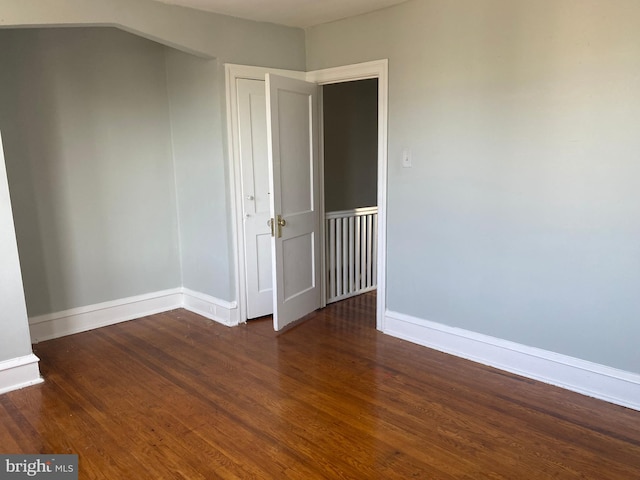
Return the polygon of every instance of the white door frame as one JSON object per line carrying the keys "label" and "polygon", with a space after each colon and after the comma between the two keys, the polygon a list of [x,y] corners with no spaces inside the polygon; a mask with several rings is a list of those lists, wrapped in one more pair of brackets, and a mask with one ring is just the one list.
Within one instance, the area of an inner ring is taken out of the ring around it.
{"label": "white door frame", "polygon": [[[243,218],[241,192],[239,129],[237,114],[237,79],[242,78],[264,80],[266,72],[317,83],[321,85],[376,78],[378,79],[378,185],[377,192],[378,214],[378,248],[376,328],[384,332],[386,301],[386,222],[388,161],[387,154],[388,108],[388,59],[368,62],[307,72],[284,70],[229,64],[225,64],[228,133],[230,202],[232,211],[232,231],[235,249],[235,264],[237,301],[239,310],[239,322],[243,323],[247,321],[246,304],[244,237],[242,233],[242,224]],[[324,202],[323,151],[321,140],[320,165],[320,173],[321,219],[324,219]],[[321,248],[324,253],[324,221],[321,220]],[[324,279],[323,273],[323,289],[322,306],[326,303]]]}

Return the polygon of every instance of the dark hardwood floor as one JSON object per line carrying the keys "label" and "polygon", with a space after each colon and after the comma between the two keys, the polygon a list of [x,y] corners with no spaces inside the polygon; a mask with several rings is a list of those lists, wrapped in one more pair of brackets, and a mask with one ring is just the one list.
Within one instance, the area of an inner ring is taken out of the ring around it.
{"label": "dark hardwood floor", "polygon": [[81,479],[203,479],[226,478],[255,479],[407,479],[640,479],[640,413],[404,342],[375,331],[375,296],[369,294],[333,305],[286,332],[275,334],[268,318],[235,328],[224,327],[181,309],[34,345],[46,383],[0,396],[0,453],[78,453]]}

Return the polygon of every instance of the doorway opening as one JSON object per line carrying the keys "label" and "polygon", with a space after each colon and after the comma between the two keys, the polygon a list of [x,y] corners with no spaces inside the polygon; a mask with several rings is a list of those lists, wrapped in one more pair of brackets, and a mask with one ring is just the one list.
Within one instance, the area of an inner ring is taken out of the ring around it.
{"label": "doorway opening", "polygon": [[[386,271],[386,222],[388,72],[388,60],[378,60],[369,62],[306,72],[288,71],[260,67],[226,64],[227,112],[228,121],[231,198],[235,214],[233,218],[236,250],[236,280],[239,322],[255,317],[249,313],[250,289],[249,273],[252,267],[247,261],[247,257],[253,255],[260,243],[266,244],[265,239],[252,238],[268,233],[260,230],[263,222],[256,221],[256,231],[247,236],[244,224],[253,216],[259,212],[251,206],[260,202],[252,190],[255,185],[243,183],[252,176],[243,174],[255,170],[250,161],[257,151],[253,142],[264,143],[263,126],[255,128],[239,117],[244,102],[245,118],[249,118],[248,112],[257,113],[264,103],[263,88],[257,88],[251,95],[240,91],[249,84],[245,80],[257,81],[254,86],[264,85],[267,74],[293,78],[317,84],[322,89],[331,85],[370,80],[377,84],[377,135],[374,142],[376,152],[377,166],[372,170],[377,171],[377,201],[370,207],[377,208],[377,222],[371,221],[371,247],[377,256],[369,275],[378,294],[371,293],[376,299],[376,328],[384,332],[386,301],[385,287]],[[323,145],[320,141],[319,170],[320,209],[318,238],[323,245],[325,240],[324,184]],[[270,277],[266,260],[264,270],[251,273],[261,281],[253,283],[263,291],[271,288],[266,282]],[[324,274],[331,254],[322,244],[322,253],[319,264],[313,267]],[[324,277],[321,283],[321,307],[325,306],[329,297]],[[250,162],[244,162],[243,155],[249,154]],[[252,118],[265,118],[261,112]],[[252,181],[264,177],[255,174]],[[320,117],[318,124],[321,130],[323,125]],[[360,227],[361,233],[368,229]],[[359,278],[368,278],[366,273]]]}
{"label": "doorway opening", "polygon": [[323,85],[322,89],[325,230],[326,304],[331,303],[375,290],[377,283],[377,222],[378,142],[378,78]]}

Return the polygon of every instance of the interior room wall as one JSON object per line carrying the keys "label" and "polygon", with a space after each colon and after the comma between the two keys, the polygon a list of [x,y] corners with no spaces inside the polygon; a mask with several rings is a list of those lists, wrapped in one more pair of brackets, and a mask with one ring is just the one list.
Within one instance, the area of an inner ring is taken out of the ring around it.
{"label": "interior room wall", "polygon": [[20,266],[12,213],[12,209],[6,172],[1,135],[0,137],[0,275],[0,313],[0,327],[2,331],[0,338],[0,362],[11,359],[28,355],[32,353],[28,328],[26,304],[22,286]]}
{"label": "interior room wall", "polygon": [[234,299],[231,253],[227,227],[230,208],[225,186],[227,163],[224,149],[222,117],[224,110],[220,104],[219,92],[224,89],[224,79],[218,62],[214,59],[204,59],[167,47],[166,53],[167,83],[170,103],[173,155],[175,169],[183,287],[228,301]]}
{"label": "interior room wall", "polygon": [[[636,127],[640,112],[639,4],[635,0],[601,1],[563,0],[520,1],[502,0],[413,0],[396,7],[307,29],[307,67],[311,70],[384,58],[389,58],[389,142],[387,251],[387,308],[426,320],[512,341],[631,372],[640,373],[640,301],[640,190],[636,187],[640,172],[640,139]],[[412,151],[413,169],[401,168],[402,148]]]}
{"label": "interior room wall", "polygon": [[112,28],[60,29],[1,30],[0,38],[0,125],[5,141],[5,153],[29,316],[35,316],[180,286],[180,273],[175,192],[165,66],[165,47]]}
{"label": "interior room wall", "polygon": [[[236,296],[234,289],[233,235],[231,211],[228,207],[230,200],[230,187],[226,161],[226,126],[220,119],[225,113],[224,62],[298,70],[304,70],[305,62],[304,30],[251,21],[145,0],[70,0],[55,5],[47,0],[8,0],[3,3],[0,27],[8,27],[109,25],[216,62],[217,76],[214,80],[211,75],[211,64],[202,67],[201,71],[207,70],[207,80],[189,82],[170,66],[178,63],[178,55],[173,55],[166,61],[170,64],[164,76],[195,88],[203,88],[208,81],[213,88],[213,98],[207,94],[204,105],[190,104],[199,111],[195,115],[212,120],[211,138],[199,146],[209,145],[213,150],[207,157],[211,164],[207,166],[200,160],[182,156],[175,165],[178,181],[180,208],[190,213],[181,215],[182,240],[187,248],[182,251],[186,284],[222,300],[233,301]],[[205,179],[189,175],[186,165],[199,163],[201,169],[213,174],[206,196],[200,199],[207,207],[199,214],[189,207],[197,196],[194,191],[203,193]],[[200,216],[206,233],[200,238],[201,244],[191,243],[196,234],[188,225],[196,225],[188,215]],[[207,265],[219,268],[213,272],[204,272],[203,266],[196,266],[193,258],[204,251]],[[219,108],[218,119],[214,119],[209,110],[214,103]],[[174,87],[171,98],[177,113],[180,109]],[[175,139],[178,144],[183,137],[178,130]],[[180,130],[177,119],[172,125]],[[188,183],[193,180],[193,193]],[[183,63],[188,63],[187,57],[182,57]],[[204,218],[205,212],[211,213],[210,217]],[[198,63],[191,59],[192,67]],[[219,221],[222,216],[226,217],[224,222]],[[184,109],[188,103],[181,103]],[[224,189],[219,188],[224,181]],[[212,222],[216,223],[214,232]]]}
{"label": "interior room wall", "polygon": [[378,166],[377,149],[378,126],[377,117],[377,79],[324,85],[322,93],[323,103],[325,206],[327,212],[344,210],[377,205],[377,170]]}

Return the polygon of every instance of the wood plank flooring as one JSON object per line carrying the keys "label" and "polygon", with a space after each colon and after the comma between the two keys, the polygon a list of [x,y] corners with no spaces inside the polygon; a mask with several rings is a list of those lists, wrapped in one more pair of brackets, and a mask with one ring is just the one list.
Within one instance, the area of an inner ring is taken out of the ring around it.
{"label": "wood plank flooring", "polygon": [[46,383],[0,396],[0,453],[78,453],[81,479],[407,479],[640,479],[640,413],[417,346],[375,331],[375,294],[369,294],[334,304],[289,331],[279,334],[272,331],[270,318],[234,328],[223,327],[182,309],[34,345]]}

